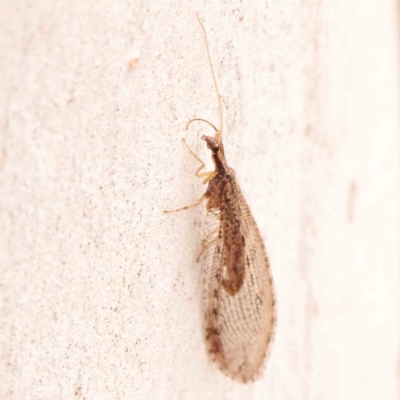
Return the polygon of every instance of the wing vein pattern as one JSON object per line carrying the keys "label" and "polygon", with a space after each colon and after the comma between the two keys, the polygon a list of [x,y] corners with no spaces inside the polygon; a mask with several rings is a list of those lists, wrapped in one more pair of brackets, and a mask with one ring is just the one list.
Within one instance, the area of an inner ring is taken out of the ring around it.
{"label": "wing vein pattern", "polygon": [[206,341],[209,353],[224,373],[236,380],[247,382],[256,379],[260,374],[269,350],[274,331],[276,318],[275,311],[275,293],[268,260],[262,238],[248,206],[236,181],[236,179],[226,183],[221,192],[221,201],[216,203],[218,207],[209,209],[206,220],[206,236],[208,244],[205,251],[204,276],[204,308]]}

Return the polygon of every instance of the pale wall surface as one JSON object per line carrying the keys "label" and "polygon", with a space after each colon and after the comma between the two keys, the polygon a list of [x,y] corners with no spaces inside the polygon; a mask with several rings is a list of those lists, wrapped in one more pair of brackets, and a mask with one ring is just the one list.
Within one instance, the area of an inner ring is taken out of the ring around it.
{"label": "pale wall surface", "polygon": [[[221,2],[59,1],[15,1],[3,1],[0,7],[0,144],[1,152],[0,193],[0,398],[5,399],[333,399],[398,399],[399,319],[399,81],[397,8],[395,0],[276,2],[225,1]],[[265,238],[277,287],[278,323],[275,343],[263,380],[251,385],[241,386],[224,377],[207,358],[201,330],[201,266],[194,261],[200,247],[204,209],[165,216],[161,211],[194,202],[205,190],[193,174],[198,165],[180,144],[182,136],[204,160],[210,157],[199,135],[210,132],[206,126],[194,126],[187,132],[183,129],[188,119],[198,116],[217,122],[216,101],[195,9],[205,22],[224,106],[226,152]]]}

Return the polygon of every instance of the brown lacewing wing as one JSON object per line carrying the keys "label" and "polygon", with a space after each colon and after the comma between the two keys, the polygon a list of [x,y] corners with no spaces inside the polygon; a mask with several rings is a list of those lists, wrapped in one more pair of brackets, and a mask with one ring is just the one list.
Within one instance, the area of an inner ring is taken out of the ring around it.
{"label": "brown lacewing wing", "polygon": [[179,209],[164,212],[174,212],[194,207],[206,201],[207,216],[206,221],[206,231],[199,257],[204,254],[205,261],[204,274],[204,314],[205,335],[208,351],[223,373],[235,380],[245,383],[257,379],[260,375],[269,352],[276,324],[275,292],[269,264],[262,238],[259,230],[237,182],[234,171],[227,165],[222,142],[222,113],[221,102],[210,57],[205,29],[199,18],[204,35],[209,62],[219,103],[221,129],[217,130],[210,122],[200,119],[189,120],[186,129],[192,121],[203,121],[212,126],[216,132],[215,136],[202,136],[211,152],[215,170],[210,172],[200,172],[206,165],[188,148],[189,152],[202,164],[196,172],[196,176],[204,179],[203,183],[209,183],[206,192],[196,203]]}

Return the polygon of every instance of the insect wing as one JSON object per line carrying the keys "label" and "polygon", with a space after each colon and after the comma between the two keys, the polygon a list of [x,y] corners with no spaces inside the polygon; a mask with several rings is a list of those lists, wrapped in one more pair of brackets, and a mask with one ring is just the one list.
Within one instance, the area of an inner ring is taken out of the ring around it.
{"label": "insect wing", "polygon": [[220,209],[213,209],[208,212],[206,221],[204,281],[205,332],[208,350],[214,360],[225,374],[236,380],[243,382],[251,381],[257,378],[262,369],[269,350],[274,331],[276,317],[275,310],[275,293],[268,260],[260,233],[249,208],[235,180],[226,184],[222,194]]}

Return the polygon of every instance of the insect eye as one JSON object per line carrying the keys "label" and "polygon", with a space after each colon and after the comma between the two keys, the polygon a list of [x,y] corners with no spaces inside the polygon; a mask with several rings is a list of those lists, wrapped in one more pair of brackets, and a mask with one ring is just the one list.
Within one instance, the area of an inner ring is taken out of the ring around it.
{"label": "insect eye", "polygon": [[207,146],[211,151],[216,152],[219,150],[219,144],[216,138],[214,137],[208,136],[204,136],[203,135],[202,140],[206,141],[207,145]]}
{"label": "insect eye", "polygon": [[210,143],[207,143],[208,148],[213,151],[217,151],[219,150],[219,146],[215,143],[208,142]]}

